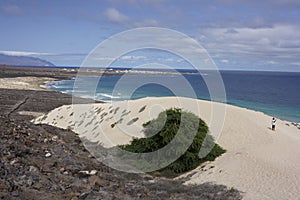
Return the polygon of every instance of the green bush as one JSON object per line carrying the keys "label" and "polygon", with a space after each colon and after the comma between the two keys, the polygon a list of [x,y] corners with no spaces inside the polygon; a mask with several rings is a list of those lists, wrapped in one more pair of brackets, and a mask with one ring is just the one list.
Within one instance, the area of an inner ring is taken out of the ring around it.
{"label": "green bush", "polygon": [[[214,138],[208,134],[208,127],[205,122],[193,114],[191,113],[185,112],[180,109],[169,109],[159,114],[158,118],[144,124],[145,129],[144,131],[146,138],[139,138],[141,139],[134,138],[131,143],[132,144],[118,146],[122,149],[134,153],[141,153],[154,152],[164,147],[171,142],[173,148],[153,160],[142,160],[141,163],[146,166],[148,162],[159,162],[163,163],[163,158],[172,155],[179,155],[177,160],[160,170],[160,172],[182,173],[196,168],[201,163],[207,161],[212,161],[226,151],[214,142]],[[211,151],[203,158],[199,158],[200,147]],[[202,146],[205,138],[205,146]],[[177,139],[173,140],[176,135]],[[183,149],[185,145],[187,148]]]}

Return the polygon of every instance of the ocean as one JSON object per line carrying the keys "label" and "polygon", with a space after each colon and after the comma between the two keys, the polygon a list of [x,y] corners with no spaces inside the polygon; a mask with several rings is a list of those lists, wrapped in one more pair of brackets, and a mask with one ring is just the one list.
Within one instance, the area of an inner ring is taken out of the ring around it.
{"label": "ocean", "polygon": [[[225,103],[254,110],[259,111],[274,117],[293,122],[300,123],[300,73],[292,72],[265,72],[243,71],[221,71],[220,73],[223,81],[226,95]],[[201,73],[190,73],[193,71],[179,71],[183,74],[145,74],[102,76],[98,83],[98,77],[80,77],[80,81],[76,83],[75,91],[77,96],[92,98],[107,102],[142,98],[147,97],[178,96],[192,97],[207,100],[212,100],[209,94],[209,86],[207,86],[205,81],[206,77],[210,77],[213,72],[208,71]],[[70,94],[74,92],[74,85],[75,79],[70,80],[64,80],[51,82],[46,85],[48,89]],[[224,99],[213,98],[214,101],[224,102]],[[189,92],[191,88],[194,93]],[[192,87],[188,89],[187,85]]]}

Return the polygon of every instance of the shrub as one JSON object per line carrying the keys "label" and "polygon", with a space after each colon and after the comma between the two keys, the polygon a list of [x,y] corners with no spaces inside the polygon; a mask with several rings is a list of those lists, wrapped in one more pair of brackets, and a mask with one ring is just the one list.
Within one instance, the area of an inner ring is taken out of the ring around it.
{"label": "shrub", "polygon": [[[144,124],[144,131],[146,138],[134,138],[130,144],[126,145],[120,145],[119,147],[124,150],[135,153],[141,153],[154,152],[164,147],[171,142],[174,147],[167,152],[164,152],[164,156],[160,154],[159,158],[153,158],[153,160],[141,160],[140,165],[145,165],[145,169],[148,162],[159,162],[164,163],[163,159],[170,155],[179,155],[177,160],[160,170],[160,172],[173,173],[177,174],[191,170],[195,168],[204,161],[212,161],[226,151],[217,144],[216,145],[214,139],[208,132],[208,127],[205,122],[193,114],[191,113],[185,112],[180,109],[169,109],[159,114],[158,118]],[[207,150],[212,150],[204,157],[199,159],[199,153],[201,147]],[[177,137],[176,141],[172,140]],[[183,149],[185,145],[187,148]],[[185,144],[191,144],[188,146]],[[204,140],[206,140],[204,144]]]}

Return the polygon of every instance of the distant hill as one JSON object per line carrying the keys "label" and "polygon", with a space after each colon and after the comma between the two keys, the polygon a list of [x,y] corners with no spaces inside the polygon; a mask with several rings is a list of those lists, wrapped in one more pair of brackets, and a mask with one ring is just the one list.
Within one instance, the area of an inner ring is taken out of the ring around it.
{"label": "distant hill", "polygon": [[0,64],[8,65],[23,66],[55,66],[54,64],[50,62],[39,58],[26,56],[14,56],[10,55],[0,54]]}

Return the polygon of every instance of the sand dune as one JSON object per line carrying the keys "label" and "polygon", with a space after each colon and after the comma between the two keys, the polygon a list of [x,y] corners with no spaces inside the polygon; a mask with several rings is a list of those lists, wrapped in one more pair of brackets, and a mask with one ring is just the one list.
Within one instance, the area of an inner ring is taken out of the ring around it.
{"label": "sand dune", "polygon": [[44,90],[45,88],[44,84],[48,82],[56,80],[57,79],[46,77],[16,77],[12,78],[0,78],[0,88],[11,89],[33,90]]}
{"label": "sand dune", "polygon": [[35,123],[43,123],[53,125],[62,128],[70,128],[80,135],[86,136],[89,140],[101,142],[105,147],[109,147],[121,144],[129,143],[132,137],[143,137],[143,129],[142,124],[158,116],[161,111],[173,107],[181,108],[194,113],[203,119],[208,125],[212,134],[214,135],[218,143],[228,151],[226,153],[213,162],[203,164],[202,166],[182,176],[183,177],[190,176],[186,184],[209,182],[213,182],[237,188],[245,193],[245,199],[296,199],[300,197],[300,130],[289,122],[278,119],[276,131],[270,130],[271,117],[262,113],[224,104],[186,98],[168,97],[162,98],[147,98],[131,101],[117,102],[110,104],[70,105],[60,107],[54,110],[49,113],[34,120]]}

